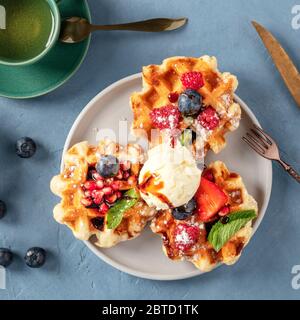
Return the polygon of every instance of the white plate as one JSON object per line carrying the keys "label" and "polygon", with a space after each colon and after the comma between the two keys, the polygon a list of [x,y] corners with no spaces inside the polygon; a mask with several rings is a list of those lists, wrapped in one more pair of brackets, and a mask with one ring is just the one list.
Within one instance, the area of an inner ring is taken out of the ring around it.
{"label": "white plate", "polygon": [[[133,240],[122,243],[113,248],[107,249],[98,248],[90,241],[85,242],[89,249],[105,262],[122,271],[138,277],[159,280],[174,280],[187,278],[202,274],[191,263],[185,262],[174,263],[163,254],[161,247],[162,243],[160,237],[151,233],[150,229],[147,227],[141,236]],[[205,162],[208,163],[217,159],[225,162],[231,171],[235,171],[242,176],[249,192],[257,199],[259,206],[259,216],[254,225],[255,232],[263,219],[269,200],[272,184],[272,169],[271,162],[260,157],[255,153],[240,139],[253,122],[259,124],[255,116],[243,101],[236,96],[236,100],[240,103],[243,110],[243,114],[239,129],[233,133],[227,135],[227,148],[216,156],[210,152]],[[132,115],[129,105],[129,98],[132,92],[141,90],[142,83],[141,74],[135,74],[113,84],[98,94],[82,111],[71,128],[64,147],[64,152],[76,143],[86,140],[92,144],[96,143],[96,128],[110,128],[118,131],[119,120],[126,119],[131,123]]]}

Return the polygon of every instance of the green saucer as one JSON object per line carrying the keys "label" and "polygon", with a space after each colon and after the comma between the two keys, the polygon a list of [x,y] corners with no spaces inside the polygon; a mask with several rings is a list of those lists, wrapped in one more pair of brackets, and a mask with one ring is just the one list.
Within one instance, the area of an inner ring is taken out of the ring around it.
{"label": "green saucer", "polygon": [[[78,70],[86,55],[90,41],[90,37],[86,40],[77,44],[64,44],[58,42],[50,52],[41,60],[35,64],[26,66],[15,67],[11,66],[0,65],[0,96],[18,99],[31,98],[43,95],[54,90],[63,84]],[[84,17],[91,21],[90,11],[86,0],[61,0],[59,7],[62,19],[67,17],[74,16]]]}

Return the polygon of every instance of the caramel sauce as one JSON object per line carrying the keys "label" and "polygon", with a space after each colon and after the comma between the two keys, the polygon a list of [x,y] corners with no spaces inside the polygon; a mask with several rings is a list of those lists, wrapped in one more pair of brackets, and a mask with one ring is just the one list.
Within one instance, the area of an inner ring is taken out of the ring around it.
{"label": "caramel sauce", "polygon": [[174,206],[172,204],[166,196],[159,192],[162,190],[164,186],[164,182],[162,181],[156,182],[157,176],[154,174],[149,173],[151,172],[146,172],[144,179],[139,185],[139,187],[140,191],[148,195],[149,193],[155,196],[162,202],[166,204],[171,208]]}

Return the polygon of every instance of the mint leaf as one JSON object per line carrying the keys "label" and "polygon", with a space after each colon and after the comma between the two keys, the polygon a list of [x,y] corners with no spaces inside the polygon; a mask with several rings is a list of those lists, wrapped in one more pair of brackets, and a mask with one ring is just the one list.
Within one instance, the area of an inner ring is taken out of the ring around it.
{"label": "mint leaf", "polygon": [[222,224],[220,220],[215,224],[213,226],[208,236],[208,240],[217,252],[222,248],[227,241],[250,221],[256,218],[256,212],[253,210],[246,210],[234,212],[228,215],[229,220],[227,224]]}
{"label": "mint leaf", "polygon": [[138,191],[135,189],[130,189],[124,194],[124,198],[120,200],[118,200],[112,208],[110,208],[107,214],[107,228],[110,229],[114,229],[121,223],[123,216],[124,212],[126,211],[135,205],[138,201],[140,197]]}

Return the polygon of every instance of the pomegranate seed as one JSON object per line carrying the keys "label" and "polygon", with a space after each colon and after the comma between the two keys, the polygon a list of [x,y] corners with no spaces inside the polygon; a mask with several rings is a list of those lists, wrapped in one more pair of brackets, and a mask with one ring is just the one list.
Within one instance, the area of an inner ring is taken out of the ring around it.
{"label": "pomegranate seed", "polygon": [[111,184],[111,188],[115,191],[119,190],[120,187],[120,183],[117,181],[115,181]]}
{"label": "pomegranate seed", "polygon": [[118,175],[117,173],[116,178],[121,180],[123,178],[123,174],[121,170],[119,170]]}
{"label": "pomegranate seed", "polygon": [[130,169],[131,168],[131,164],[130,161],[124,161],[120,166],[123,171],[126,171]]}
{"label": "pomegranate seed", "polygon": [[211,170],[205,170],[203,174],[202,175],[203,177],[212,182],[214,182],[215,179],[214,178],[213,174]]}
{"label": "pomegranate seed", "polygon": [[118,199],[122,197],[122,193],[119,191],[117,191],[116,194]]}
{"label": "pomegranate seed", "polygon": [[129,172],[124,172],[123,177],[124,179],[128,179],[129,175],[130,176]]}
{"label": "pomegranate seed", "polygon": [[93,191],[94,190],[98,187],[97,186],[95,182],[96,181],[93,181],[89,180],[91,181],[86,181],[84,184],[84,188],[87,190]]}
{"label": "pomegranate seed", "polygon": [[105,185],[108,186],[109,186],[113,183],[114,179],[112,178],[107,179],[105,181]]}
{"label": "pomegranate seed", "polygon": [[85,197],[89,198],[90,197],[92,196],[92,192],[90,190],[86,190],[84,193]]}
{"label": "pomegranate seed", "polygon": [[104,183],[103,180],[97,180],[96,183],[98,189],[102,189],[104,187]]}
{"label": "pomegranate seed", "polygon": [[129,177],[128,180],[128,184],[131,185],[135,184],[137,179],[136,180],[136,176],[133,175]]}
{"label": "pomegranate seed", "polygon": [[92,205],[92,199],[88,198],[82,198],[81,200],[81,204],[86,207],[88,207]]}
{"label": "pomegranate seed", "polygon": [[94,180],[103,180],[103,177],[96,171],[92,173],[92,176]]}
{"label": "pomegranate seed", "polygon": [[102,214],[106,214],[109,209],[108,205],[104,203],[102,203],[99,208],[99,212]]}
{"label": "pomegranate seed", "polygon": [[178,101],[179,96],[177,92],[171,92],[173,93],[169,93],[168,98],[171,103],[174,103]]}
{"label": "pomegranate seed", "polygon": [[96,205],[98,205],[102,202],[104,194],[103,192],[98,190],[94,190],[92,193],[93,200]]}
{"label": "pomegranate seed", "polygon": [[230,208],[228,204],[227,206],[225,206],[222,208],[221,209],[218,214],[220,215],[218,216],[225,216],[230,213]]}
{"label": "pomegranate seed", "polygon": [[105,196],[105,200],[109,203],[111,204],[115,202],[117,199],[118,198],[116,194],[113,194],[109,196]]}
{"label": "pomegranate seed", "polygon": [[110,187],[106,187],[102,189],[102,190],[105,196],[106,195],[111,195],[113,191],[114,190]]}

